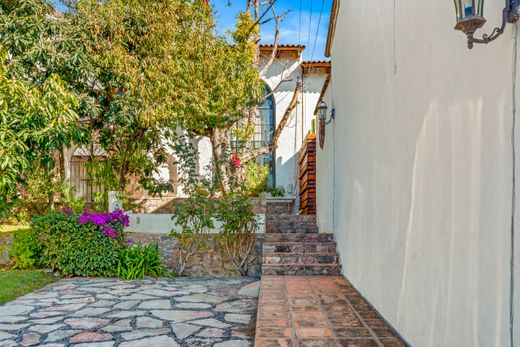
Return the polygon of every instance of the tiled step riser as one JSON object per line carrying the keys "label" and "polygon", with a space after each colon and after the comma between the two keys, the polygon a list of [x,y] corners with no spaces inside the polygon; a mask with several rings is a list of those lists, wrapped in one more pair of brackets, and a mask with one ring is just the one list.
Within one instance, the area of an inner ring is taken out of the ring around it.
{"label": "tiled step riser", "polygon": [[266,220],[269,221],[275,221],[273,222],[280,221],[302,222],[311,222],[316,223],[317,220],[315,215],[291,215],[283,214],[279,215],[273,214],[267,214],[266,216]]}
{"label": "tiled step riser", "polygon": [[263,253],[327,253],[332,253],[336,251],[336,243],[284,243],[280,244],[276,243],[264,243],[263,248]]}
{"label": "tiled step riser", "polygon": [[318,233],[319,229],[316,227],[283,227],[267,226],[266,224],[266,233]]}
{"label": "tiled step riser", "polygon": [[262,275],[340,275],[341,273],[340,267],[337,265],[324,266],[302,265],[263,265],[262,270]]}
{"label": "tiled step riser", "polygon": [[315,243],[322,242],[334,242],[333,234],[308,233],[303,234],[285,233],[274,233],[270,234],[266,234],[264,239],[264,243],[275,242],[311,242]]}
{"label": "tiled step riser", "polygon": [[300,264],[304,265],[319,264],[338,264],[338,256],[334,254],[325,254],[327,255],[315,254],[304,255],[300,254],[298,255],[290,254],[271,254],[263,256],[263,264]]}

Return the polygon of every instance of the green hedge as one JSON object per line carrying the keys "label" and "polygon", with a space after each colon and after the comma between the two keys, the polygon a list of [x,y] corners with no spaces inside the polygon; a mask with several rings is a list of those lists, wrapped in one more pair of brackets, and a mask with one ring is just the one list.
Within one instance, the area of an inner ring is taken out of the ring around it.
{"label": "green hedge", "polygon": [[114,238],[108,237],[103,234],[101,226],[91,223],[82,224],[78,220],[78,216],[74,214],[58,213],[51,213],[47,215],[34,218],[32,224],[32,231],[38,238],[42,249],[40,262],[43,266],[61,271],[64,275],[113,277],[117,275],[117,265],[120,251],[124,247],[122,231]]}
{"label": "green hedge", "polygon": [[156,244],[145,246],[125,243],[124,230],[129,224],[129,218],[121,211],[115,211],[108,213],[85,213],[78,215],[65,208],[60,212],[53,212],[43,216],[38,216],[33,219],[30,230],[15,234],[10,256],[14,263],[13,269],[24,269],[36,267],[43,267],[58,270],[65,276],[108,277],[118,276],[124,279],[138,279],[147,275],[154,276],[169,275],[163,268],[158,248]]}

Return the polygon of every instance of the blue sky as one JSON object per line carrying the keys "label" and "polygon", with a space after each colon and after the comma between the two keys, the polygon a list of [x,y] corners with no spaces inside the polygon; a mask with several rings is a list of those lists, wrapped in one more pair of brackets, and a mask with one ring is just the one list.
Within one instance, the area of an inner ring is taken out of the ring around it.
{"label": "blue sky", "polygon": [[[324,54],[328,27],[332,0],[278,0],[275,7],[278,14],[290,11],[281,25],[280,32],[280,43],[291,44],[302,44],[307,47],[303,56],[304,60],[318,60],[325,59]],[[219,29],[222,34],[227,30],[232,29],[234,24],[236,14],[241,10],[245,8],[246,0],[209,0],[216,11],[216,17]],[[274,31],[274,25],[265,25],[262,31],[262,43],[273,43]],[[320,21],[320,11],[322,16]]]}
{"label": "blue sky", "polygon": [[[329,21],[332,0],[277,0],[275,7],[277,13],[280,14],[289,11],[281,25],[279,42],[286,44],[302,44],[306,46],[303,56],[304,60],[320,60],[325,59],[324,54]],[[233,29],[236,15],[245,8],[247,0],[210,0],[211,5],[215,8],[218,29],[223,36],[227,30]],[[274,33],[274,24],[268,24],[263,26],[262,31],[262,43],[270,44],[273,43]],[[56,3],[56,0],[50,0]]]}

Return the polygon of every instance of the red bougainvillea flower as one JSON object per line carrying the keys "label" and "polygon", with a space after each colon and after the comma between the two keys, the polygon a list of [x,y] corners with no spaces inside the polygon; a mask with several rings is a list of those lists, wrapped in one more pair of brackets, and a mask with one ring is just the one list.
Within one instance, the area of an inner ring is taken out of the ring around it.
{"label": "red bougainvillea flower", "polygon": [[235,155],[232,155],[231,161],[232,161],[233,166],[237,167],[237,168],[241,166],[241,161],[239,157]]}

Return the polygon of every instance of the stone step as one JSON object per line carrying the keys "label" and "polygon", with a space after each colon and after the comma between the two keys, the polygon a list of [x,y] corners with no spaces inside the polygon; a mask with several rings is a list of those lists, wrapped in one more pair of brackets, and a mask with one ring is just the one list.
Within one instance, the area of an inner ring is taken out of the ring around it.
{"label": "stone step", "polygon": [[279,242],[314,242],[312,243],[321,242],[333,242],[334,240],[333,234],[329,233],[266,233],[264,239],[264,243]]}
{"label": "stone step", "polygon": [[304,265],[323,264],[338,264],[338,256],[335,252],[333,253],[263,253],[262,260],[264,265],[273,264],[300,264]]}
{"label": "stone step", "polygon": [[266,215],[266,221],[271,222],[299,222],[312,223],[316,224],[317,220],[315,215],[297,215],[292,214],[288,215]]}
{"label": "stone step", "polygon": [[262,274],[265,275],[341,275],[341,268],[339,264],[315,264],[311,265],[301,264],[266,264],[262,266]]}
{"label": "stone step", "polygon": [[318,227],[278,227],[266,225],[266,233],[318,233],[319,231]]}
{"label": "stone step", "polygon": [[331,253],[336,251],[336,242],[264,242],[263,247],[263,253],[320,253],[324,252],[327,253]]}

